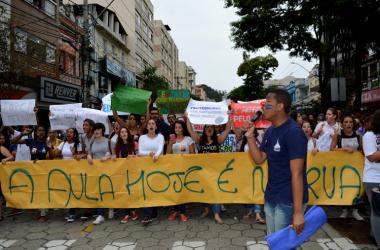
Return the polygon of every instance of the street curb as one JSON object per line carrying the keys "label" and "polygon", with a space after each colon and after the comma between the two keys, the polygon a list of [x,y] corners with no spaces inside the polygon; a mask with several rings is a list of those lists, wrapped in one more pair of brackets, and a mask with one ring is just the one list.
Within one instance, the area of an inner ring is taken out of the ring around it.
{"label": "street curb", "polygon": [[329,224],[327,223],[326,223],[322,226],[322,230],[329,236],[329,238],[333,239],[336,238],[342,238],[343,236]]}

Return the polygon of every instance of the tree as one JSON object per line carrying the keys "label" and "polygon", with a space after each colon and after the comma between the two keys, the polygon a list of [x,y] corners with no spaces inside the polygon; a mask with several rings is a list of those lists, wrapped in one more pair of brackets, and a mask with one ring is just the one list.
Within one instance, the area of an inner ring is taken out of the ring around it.
{"label": "tree", "polygon": [[157,96],[157,90],[165,90],[169,89],[169,85],[166,81],[164,77],[156,75],[156,70],[158,70],[154,67],[146,67],[144,71],[142,73],[142,81],[144,82],[143,89],[147,90],[152,91],[152,99],[156,100]]}
{"label": "tree", "polygon": [[243,85],[234,89],[229,93],[228,98],[236,101],[238,100],[247,101],[264,98],[265,94],[263,86],[263,81],[271,78],[273,70],[278,67],[278,63],[277,59],[270,55],[264,57],[260,56],[252,58],[249,58],[248,54],[244,52],[243,57],[243,63],[239,67],[237,72],[238,76],[243,77]]}
{"label": "tree", "polygon": [[322,104],[326,107],[330,105],[330,97],[328,85],[331,75],[331,58],[339,52],[356,59],[355,68],[356,76],[355,85],[357,100],[360,100],[361,85],[360,76],[360,59],[365,49],[378,47],[379,36],[374,31],[379,22],[379,0],[330,0],[310,1],[288,0],[225,0],[226,7],[235,7],[241,19],[232,23],[232,38],[237,48],[242,48],[250,52],[254,52],[261,48],[266,47],[275,52],[282,50],[288,50],[291,56],[300,56],[307,60],[318,57],[320,62],[319,76],[320,80],[320,89],[322,96]]}
{"label": "tree", "polygon": [[210,99],[217,101],[217,102],[222,101],[226,93],[227,92],[216,90],[212,88],[207,85],[203,84],[201,86],[205,92],[207,97]]}

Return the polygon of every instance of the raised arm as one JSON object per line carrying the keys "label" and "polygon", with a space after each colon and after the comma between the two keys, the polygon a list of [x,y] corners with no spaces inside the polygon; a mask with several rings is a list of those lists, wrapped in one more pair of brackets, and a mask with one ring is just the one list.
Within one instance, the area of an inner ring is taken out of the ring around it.
{"label": "raised arm", "polygon": [[226,129],[222,132],[223,133],[219,135],[217,139],[219,144],[223,144],[231,130],[232,126],[232,120],[229,120],[226,126]]}
{"label": "raised arm", "polygon": [[189,133],[191,137],[195,143],[199,143],[200,139],[200,136],[194,131],[191,123],[187,116],[187,114],[185,111],[185,119],[187,128]]}
{"label": "raised arm", "polygon": [[0,147],[1,153],[6,157],[2,160],[2,164],[4,164],[9,161],[13,161],[14,160],[14,156],[10,153],[8,149],[2,146]]}
{"label": "raised arm", "polygon": [[117,112],[118,111],[114,111],[113,109],[112,113],[113,111],[113,116],[117,123],[120,123],[118,124],[122,127],[127,127],[127,123],[121,118],[120,117]]}
{"label": "raised arm", "polygon": [[30,134],[24,131],[22,132],[11,140],[11,144],[25,144],[25,140],[20,139],[24,136]]}
{"label": "raised arm", "polygon": [[265,152],[263,152],[258,148],[254,134],[255,126],[254,128],[254,124],[246,133],[245,135],[247,138],[247,142],[249,147],[249,151],[251,156],[256,164],[260,164],[264,163],[267,158],[267,156]]}

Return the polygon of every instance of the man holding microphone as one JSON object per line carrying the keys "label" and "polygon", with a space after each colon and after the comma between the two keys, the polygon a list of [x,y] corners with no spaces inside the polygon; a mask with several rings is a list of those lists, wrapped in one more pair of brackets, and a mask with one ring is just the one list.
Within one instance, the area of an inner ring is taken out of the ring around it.
{"label": "man holding microphone", "polygon": [[254,136],[255,126],[251,127],[246,133],[249,148],[249,152],[256,164],[261,164],[267,160],[268,164],[268,182],[265,193],[265,201],[264,210],[266,215],[267,227],[267,234],[273,233],[285,227],[290,226],[299,234],[303,232],[304,226],[304,213],[308,199],[308,188],[306,174],[307,146],[307,138],[299,125],[288,116],[291,105],[291,98],[287,91],[282,89],[274,89],[268,93],[263,111],[265,119],[271,121],[272,125],[266,132],[260,147],[257,146]]}

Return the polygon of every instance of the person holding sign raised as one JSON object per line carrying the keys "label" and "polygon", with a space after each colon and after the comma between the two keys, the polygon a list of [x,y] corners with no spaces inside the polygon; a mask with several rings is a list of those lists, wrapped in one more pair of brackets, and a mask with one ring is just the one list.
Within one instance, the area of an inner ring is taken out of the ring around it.
{"label": "person holding sign raised", "polygon": [[[232,128],[232,122],[233,121],[229,120],[225,130],[219,135],[217,135],[216,130],[214,125],[206,125],[204,126],[202,135],[200,137],[193,129],[193,127],[190,121],[187,117],[187,112],[185,112],[186,124],[191,137],[194,141],[194,142],[198,144],[198,153],[220,153],[220,145],[223,144]],[[220,216],[221,208],[221,204],[213,204],[209,206],[206,206],[204,211],[201,217],[207,217],[210,213],[210,207],[214,214],[214,218],[217,223],[222,224],[223,222]]]}
{"label": "person holding sign raised", "polygon": [[291,99],[289,94],[286,90],[280,89],[274,89],[269,92],[266,98],[266,103],[264,107],[264,118],[272,122],[272,126],[267,130],[263,138],[262,145],[258,147],[254,136],[255,126],[253,125],[246,133],[250,153],[256,164],[263,164],[267,159],[268,165],[268,181],[265,193],[265,201],[264,210],[266,215],[267,229],[267,233],[270,234],[291,225],[298,235],[303,232],[305,220],[304,219],[304,213],[308,200],[308,187],[306,175],[307,145],[307,139],[301,127],[292,119],[288,115],[291,105]]}
{"label": "person holding sign raised", "polygon": [[[139,141],[139,147],[138,156],[148,156],[152,157],[153,162],[156,162],[161,154],[163,154],[165,141],[164,136],[161,134],[157,133],[157,125],[155,119],[149,119],[147,123],[147,134],[140,136]],[[157,208],[144,208],[144,218],[141,223],[145,226],[152,222],[152,218],[157,216]]]}

